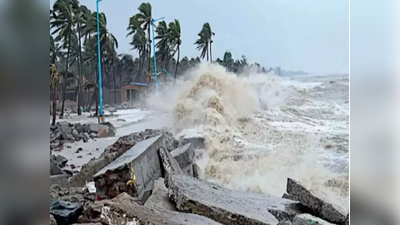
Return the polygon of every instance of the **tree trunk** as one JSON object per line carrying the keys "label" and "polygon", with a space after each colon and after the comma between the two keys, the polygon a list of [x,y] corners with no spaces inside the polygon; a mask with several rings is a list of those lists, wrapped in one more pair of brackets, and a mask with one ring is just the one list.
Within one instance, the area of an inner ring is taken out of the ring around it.
{"label": "tree trunk", "polygon": [[212,42],[210,42],[210,61],[212,64]]}
{"label": "tree trunk", "polygon": [[59,85],[55,84],[54,83],[53,91],[53,95],[52,110],[52,125],[55,125],[56,121],[56,116],[57,100],[57,86]]}
{"label": "tree trunk", "polygon": [[95,89],[95,94],[96,106],[95,117],[98,117],[99,113],[99,97],[98,90],[96,91]]}
{"label": "tree trunk", "polygon": [[208,45],[206,50],[207,56],[207,63],[209,60],[209,50]]}
{"label": "tree trunk", "polygon": [[177,72],[179,63],[180,53],[180,47],[178,44],[177,49],[178,53],[176,65],[175,69],[174,80],[174,85],[176,82]]}
{"label": "tree trunk", "polygon": [[78,22],[78,35],[79,53],[79,77],[78,88],[79,86],[78,95],[78,115],[81,115],[82,113],[82,92],[83,78],[82,69],[83,61],[81,51],[81,37],[80,26],[80,22]]}
{"label": "tree trunk", "polygon": [[62,119],[64,114],[65,105],[66,95],[66,80],[68,72],[69,56],[70,51],[71,35],[71,31],[68,35],[68,46],[67,55],[66,64],[66,68],[64,76],[62,88],[63,94],[62,106],[60,116],[59,118]]}
{"label": "tree trunk", "polygon": [[151,39],[150,30],[150,26],[148,26],[148,36],[149,34],[148,39],[149,42],[148,47],[148,61],[149,59],[148,64],[148,75],[150,74],[151,62]]}
{"label": "tree trunk", "polygon": [[116,78],[114,68],[114,59],[113,57],[111,64],[112,62],[111,67],[113,77],[113,81],[114,97],[114,102],[115,106],[117,104],[116,89]]}
{"label": "tree trunk", "polygon": [[142,55],[142,57],[139,68],[139,72],[138,76],[136,80],[138,82],[143,82],[143,80],[142,75],[145,62],[146,54],[146,53],[145,51]]}

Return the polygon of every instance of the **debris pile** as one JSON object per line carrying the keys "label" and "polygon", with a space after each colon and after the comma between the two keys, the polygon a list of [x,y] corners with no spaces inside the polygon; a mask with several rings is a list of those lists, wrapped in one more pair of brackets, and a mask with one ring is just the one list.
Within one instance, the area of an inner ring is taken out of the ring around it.
{"label": "debris pile", "polygon": [[99,137],[110,137],[115,136],[116,130],[114,126],[110,123],[98,124],[94,123],[84,124],[76,123],[74,124],[62,121],[55,125],[50,127],[50,144],[51,148],[55,149],[59,143],[69,143],[77,141],[81,141],[86,142],[92,139]]}
{"label": "debris pile", "polygon": [[[69,218],[65,218],[54,212],[50,212],[57,221],[76,220],[76,223],[119,225],[139,224],[204,225],[232,224],[243,225],[271,225],[284,224],[288,225],[319,224],[348,224],[349,214],[344,210],[317,195],[295,180],[288,178],[286,194],[282,197],[265,194],[250,193],[226,188],[204,180],[196,178],[192,168],[196,165],[196,149],[205,147],[201,144],[194,145],[191,141],[177,142],[170,133],[157,130],[145,130],[147,131],[132,134],[121,138],[115,143],[107,148],[100,158],[89,162],[81,172],[81,176],[75,175],[71,180],[71,184],[78,187],[64,189],[57,186],[51,187],[50,196],[55,203],[80,214],[78,220],[76,213],[71,213]],[[91,179],[95,180],[96,194],[91,194],[85,189],[79,188]],[[79,211],[79,205],[83,210]],[[196,142],[201,139],[196,138]]]}

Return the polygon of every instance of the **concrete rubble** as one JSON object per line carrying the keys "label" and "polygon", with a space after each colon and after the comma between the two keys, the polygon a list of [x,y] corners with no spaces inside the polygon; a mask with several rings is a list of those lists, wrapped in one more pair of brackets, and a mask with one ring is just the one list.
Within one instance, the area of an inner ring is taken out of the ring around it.
{"label": "concrete rubble", "polygon": [[[348,224],[348,214],[332,204],[319,197],[293,179],[288,178],[286,193],[281,197],[265,194],[258,194],[229,189],[220,186],[197,178],[196,174],[200,169],[196,164],[198,150],[205,147],[203,138],[197,136],[182,137],[180,143],[176,141],[171,133],[159,130],[146,130],[119,138],[114,144],[106,148],[99,158],[93,159],[84,166],[80,172],[69,179],[67,174],[63,172],[53,176],[50,182],[59,185],[50,185],[50,198],[60,200],[72,205],[76,203],[82,206],[83,210],[75,223],[79,224],[96,225],[104,224],[113,225],[149,224],[215,225],[219,224],[256,225],[309,225],[313,220],[315,225]],[[51,156],[51,162],[58,168],[68,162],[62,158]],[[87,182],[94,180],[95,188],[89,191]],[[97,129],[95,125],[91,129]]]}
{"label": "concrete rubble", "polygon": [[[97,194],[100,199],[113,198],[123,192],[128,192],[129,194],[139,198],[144,203],[150,195],[153,188],[153,184],[154,180],[162,176],[160,161],[158,155],[158,150],[165,145],[165,137],[161,134],[138,143],[132,147],[119,157],[96,173],[93,177],[96,186]],[[131,184],[127,185],[130,180]]]}
{"label": "concrete rubble", "polygon": [[112,162],[128,150],[139,142],[156,136],[162,134],[166,137],[165,144],[169,151],[170,150],[174,149],[174,144],[175,140],[172,134],[168,132],[159,130],[146,129],[145,131],[137,132],[121,137],[112,145],[107,147],[101,155],[97,158],[91,160],[86,164],[82,168],[79,173],[72,177],[70,181],[72,186],[81,187],[85,185],[88,182],[92,181],[94,175],[103,168]]}
{"label": "concrete rubble", "polygon": [[180,174],[173,175],[170,179],[169,197],[175,204],[179,211],[194,213],[205,216],[224,224],[276,224],[281,220],[291,220],[295,215],[299,214],[302,207],[297,203],[293,201],[269,195],[265,195],[249,193],[227,189],[215,184]]}
{"label": "concrete rubble", "polygon": [[190,176],[194,176],[194,168],[193,170],[195,159],[195,151],[192,144],[190,143],[187,144],[176,149],[172,151],[171,150],[171,154],[178,163],[182,171]]}
{"label": "concrete rubble", "polygon": [[298,201],[305,206],[313,210],[314,214],[323,219],[327,221],[332,223],[339,224],[345,223],[347,212],[343,209],[336,205],[325,200],[321,197],[306,188],[298,182],[288,177],[287,182],[287,193],[292,196]]}

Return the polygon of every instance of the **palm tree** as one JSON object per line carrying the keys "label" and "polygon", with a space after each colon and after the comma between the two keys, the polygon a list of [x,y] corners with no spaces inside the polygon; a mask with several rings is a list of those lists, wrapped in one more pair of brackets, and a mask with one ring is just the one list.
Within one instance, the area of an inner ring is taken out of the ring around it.
{"label": "palm tree", "polygon": [[[56,40],[63,40],[64,46],[68,49],[66,59],[65,71],[68,71],[69,62],[69,56],[71,41],[71,35],[74,31],[74,26],[76,22],[74,14],[74,8],[77,8],[78,4],[79,4],[77,0],[57,0],[54,4],[51,12],[50,21],[50,29],[55,29],[52,33],[53,35],[58,33]],[[65,81],[62,88],[63,90],[63,99],[61,112],[60,117],[61,118],[63,117],[65,104],[66,92]]]}
{"label": "palm tree", "polygon": [[[159,40],[156,45],[156,46],[158,50],[157,55],[162,63],[164,68],[168,71],[169,71],[169,62],[171,57],[174,53],[171,54],[170,30],[169,30],[167,25],[165,21],[161,21],[156,28],[156,31],[157,35],[154,39]],[[164,76],[165,80],[166,82],[166,76]]]}
{"label": "palm tree", "polygon": [[52,110],[52,124],[50,125],[55,125],[56,121],[56,117],[57,99],[57,86],[59,82],[59,75],[56,68],[55,64],[50,63],[50,91],[53,95]]}
{"label": "palm tree", "polygon": [[207,62],[209,59],[208,48],[209,48],[206,36],[204,32],[201,32],[198,34],[199,38],[194,44],[197,45],[197,50],[201,50],[201,54],[200,56],[203,60],[206,55],[207,57]]}
{"label": "palm tree", "polygon": [[59,45],[54,39],[52,35],[50,35],[50,62],[53,64],[55,64],[57,60],[61,55],[60,49],[61,47]]}
{"label": "palm tree", "polygon": [[209,42],[210,52],[210,62],[212,62],[212,42],[213,44],[212,36],[216,35],[215,34],[212,30],[210,24],[208,22],[203,25],[203,29],[201,30],[205,30],[202,32],[205,32],[206,35],[205,36],[207,39],[208,44]]}
{"label": "palm tree", "polygon": [[[199,34],[198,33],[199,39],[193,44],[197,45],[197,50],[201,50],[201,56],[199,57],[204,58],[206,54],[207,56],[207,61],[209,61],[209,57],[211,62],[212,62],[212,50],[211,46],[213,41],[212,38],[215,34],[216,33],[212,32],[210,24],[208,22],[204,24]],[[210,54],[210,58],[209,56]]]}
{"label": "palm tree", "polygon": [[91,82],[86,82],[83,86],[85,90],[86,91],[90,91],[88,90],[92,89],[94,90],[91,103],[89,104],[89,108],[90,110],[93,100],[96,102],[96,106],[95,115],[93,116],[98,116],[99,101],[99,97],[98,95],[99,91],[99,87],[98,84]]}
{"label": "palm tree", "polygon": [[138,29],[137,27],[135,34],[133,35],[131,43],[130,43],[133,47],[134,50],[135,48],[138,52],[140,59],[141,57],[141,62],[139,67],[139,71],[136,77],[135,81],[139,82],[139,81],[143,80],[141,78],[142,71],[146,57],[146,38],[145,33],[143,29],[139,27]]}
{"label": "palm tree", "polygon": [[75,9],[75,15],[77,23],[78,40],[79,52],[78,50],[79,56],[79,71],[78,92],[78,115],[81,115],[82,111],[81,109],[82,107],[82,91],[83,79],[82,68],[83,64],[82,49],[82,45],[81,40],[82,36],[81,32],[82,30],[82,26],[86,25],[88,19],[89,19],[91,12],[86,6],[82,5]]}
{"label": "palm tree", "polygon": [[175,19],[173,23],[172,21],[169,25],[169,29],[168,27],[170,37],[170,41],[172,45],[176,46],[176,50],[178,53],[176,65],[175,70],[174,79],[174,83],[176,79],[179,62],[180,52],[180,46],[182,42],[180,38],[181,36],[181,29],[180,25],[179,20]]}
{"label": "palm tree", "polygon": [[[104,71],[104,60],[103,56],[108,53],[110,53],[116,49],[114,48],[118,48],[118,42],[114,35],[108,31],[107,26],[107,21],[106,17],[104,13],[99,13],[99,28],[100,50],[100,55],[102,71]],[[91,52],[89,60],[93,63],[94,60],[93,55],[94,51],[97,58],[98,57],[97,48],[97,34],[98,36],[97,29],[97,12],[93,12],[88,18],[86,24],[83,29],[83,35],[88,38],[85,42],[88,42],[88,51]],[[97,77],[97,84],[99,83],[98,76]],[[105,76],[102,76],[102,82],[104,78],[105,80]],[[94,65],[98,65],[97,61]],[[96,116],[97,114],[97,107],[96,109]]]}
{"label": "palm tree", "polygon": [[147,50],[148,52],[148,60],[149,58],[148,65],[148,73],[150,73],[151,63],[150,65],[151,51],[151,38],[150,29],[152,22],[152,7],[150,3],[143,3],[138,7],[139,13],[136,14],[132,20],[133,22],[132,26],[142,27],[143,30],[147,30],[148,44]]}

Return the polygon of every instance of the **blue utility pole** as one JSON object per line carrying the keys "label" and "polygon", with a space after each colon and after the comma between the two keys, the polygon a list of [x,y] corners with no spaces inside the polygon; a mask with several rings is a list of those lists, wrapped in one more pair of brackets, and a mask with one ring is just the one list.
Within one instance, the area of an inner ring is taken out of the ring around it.
{"label": "blue utility pole", "polygon": [[152,23],[152,31],[153,39],[152,37],[153,41],[153,53],[154,51],[153,55],[154,57],[155,79],[155,83],[156,93],[158,93],[158,85],[157,72],[156,55],[155,40],[154,23],[159,20],[164,19],[164,17],[154,20],[153,18]]}
{"label": "blue utility pole", "polygon": [[99,123],[103,123],[104,121],[103,111],[102,92],[102,85],[101,66],[101,62],[100,45],[100,41],[99,22],[99,2],[103,1],[101,0],[96,0],[97,16],[97,33],[98,51],[98,62],[99,80],[98,84],[99,94],[99,104],[100,106],[98,120]]}

